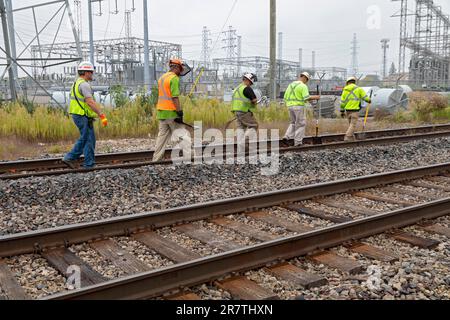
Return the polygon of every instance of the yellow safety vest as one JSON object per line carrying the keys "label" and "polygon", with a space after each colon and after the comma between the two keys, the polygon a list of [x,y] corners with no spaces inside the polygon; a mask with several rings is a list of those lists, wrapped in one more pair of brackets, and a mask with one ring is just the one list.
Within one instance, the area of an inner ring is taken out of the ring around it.
{"label": "yellow safety vest", "polygon": [[245,98],[244,91],[247,87],[245,84],[241,84],[238,88],[235,89],[233,94],[232,101],[231,106],[232,104],[232,111],[235,112],[246,112],[253,111],[255,108],[254,104],[252,104],[251,100],[246,97]]}
{"label": "yellow safety vest", "polygon": [[[75,115],[86,116],[90,118],[95,118],[97,115],[90,107],[85,101],[85,97],[81,94],[79,90],[79,86],[87,80],[79,78],[74,84],[71,90],[70,99],[70,104],[69,113]],[[93,98],[95,102],[95,98],[93,97]]]}

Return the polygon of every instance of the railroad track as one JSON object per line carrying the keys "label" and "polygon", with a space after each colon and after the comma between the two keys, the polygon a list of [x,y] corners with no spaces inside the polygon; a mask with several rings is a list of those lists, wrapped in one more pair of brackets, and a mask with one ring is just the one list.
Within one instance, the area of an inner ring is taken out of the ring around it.
{"label": "railroad track", "polygon": [[[23,255],[34,254],[33,260],[42,259],[65,278],[69,267],[77,266],[80,271],[82,288],[71,291],[63,291],[43,298],[48,299],[145,299],[154,298],[175,299],[194,299],[199,298],[189,288],[204,283],[211,283],[228,292],[234,299],[275,299],[276,295],[241,274],[246,271],[263,268],[280,279],[305,288],[326,285],[327,279],[299,268],[291,259],[303,257],[349,274],[361,272],[363,268],[360,261],[337,255],[328,249],[345,244],[350,251],[387,263],[400,258],[388,249],[374,246],[363,241],[368,237],[385,233],[392,239],[430,250],[437,246],[439,242],[402,230],[406,226],[416,225],[427,232],[450,236],[449,225],[439,225],[435,220],[450,214],[450,163],[313,185],[297,188],[131,216],[0,237],[0,284],[5,298],[12,299],[29,298],[29,294],[14,275],[14,266],[11,262]],[[157,268],[127,249],[123,242],[140,246],[140,251],[165,261]],[[80,246],[87,246],[101,261],[102,267],[91,265],[80,256]],[[107,265],[112,267],[121,275],[116,280],[107,279],[101,270]]]}
{"label": "railroad track", "polygon": [[[94,171],[116,169],[127,169],[156,164],[171,164],[172,160],[169,160],[173,150],[170,149],[165,152],[165,160],[157,163],[152,162],[153,154],[153,150],[145,151],[122,153],[101,154],[96,156],[97,167],[91,170],[77,169],[69,169],[59,158],[19,161],[4,162],[0,163],[0,180],[5,180],[25,178],[35,176],[47,176]],[[281,146],[280,152],[299,152],[313,150],[340,148],[396,143],[428,138],[436,138],[450,135],[450,124],[448,125],[426,126],[404,129],[398,129],[378,131],[371,131],[364,134],[365,139],[352,142],[343,142],[345,136],[341,134],[327,135],[318,137],[307,137],[305,140],[305,145],[301,147],[283,147],[283,143],[279,140],[277,144]],[[270,141],[263,146],[269,150],[271,149],[271,143]],[[363,133],[356,133],[357,138],[361,138]],[[236,150],[236,146],[230,148]],[[223,146],[223,150],[228,150]]]}

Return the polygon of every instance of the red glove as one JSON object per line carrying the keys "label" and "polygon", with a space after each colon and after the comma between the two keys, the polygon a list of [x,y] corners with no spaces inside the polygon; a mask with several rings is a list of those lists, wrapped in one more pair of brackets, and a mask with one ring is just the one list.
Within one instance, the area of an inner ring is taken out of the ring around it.
{"label": "red glove", "polygon": [[106,127],[108,125],[108,121],[105,115],[103,114],[100,115],[101,122],[103,127]]}

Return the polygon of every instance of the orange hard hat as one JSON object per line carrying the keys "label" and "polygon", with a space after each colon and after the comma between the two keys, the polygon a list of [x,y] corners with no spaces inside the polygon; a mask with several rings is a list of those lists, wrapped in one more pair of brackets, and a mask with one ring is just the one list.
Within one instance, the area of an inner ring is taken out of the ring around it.
{"label": "orange hard hat", "polygon": [[169,65],[178,65],[182,67],[183,69],[184,62],[180,59],[179,59],[173,58],[175,59],[171,59],[169,62]]}

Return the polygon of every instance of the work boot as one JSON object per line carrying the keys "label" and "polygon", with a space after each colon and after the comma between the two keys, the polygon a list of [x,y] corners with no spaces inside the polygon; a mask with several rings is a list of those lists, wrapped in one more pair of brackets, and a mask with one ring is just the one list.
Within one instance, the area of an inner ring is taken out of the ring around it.
{"label": "work boot", "polygon": [[65,164],[70,168],[73,169],[77,169],[77,161],[70,160],[66,160],[64,157],[61,161]]}
{"label": "work boot", "polygon": [[282,138],[282,142],[281,140],[283,146],[286,147],[290,147],[294,146],[294,144],[292,140],[285,138],[283,140]]}

